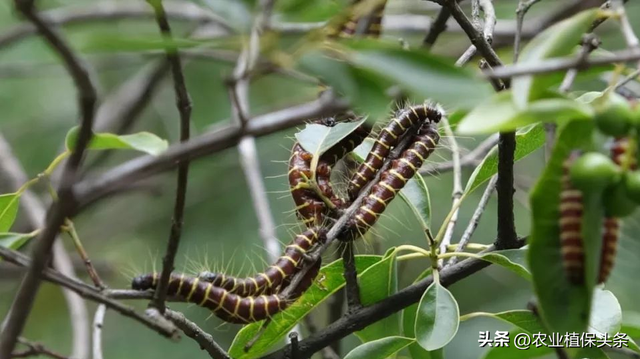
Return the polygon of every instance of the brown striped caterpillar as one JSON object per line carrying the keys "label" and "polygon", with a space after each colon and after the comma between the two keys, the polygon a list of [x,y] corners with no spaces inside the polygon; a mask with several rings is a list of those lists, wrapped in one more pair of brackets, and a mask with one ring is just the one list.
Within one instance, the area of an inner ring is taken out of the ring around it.
{"label": "brown striped caterpillar", "polygon": [[[336,195],[331,185],[330,179],[332,166],[345,155],[350,152],[356,147],[368,136],[369,132],[364,123],[320,156],[315,172],[315,180],[323,198],[311,188],[312,177],[313,173],[311,166],[313,155],[307,151],[298,143],[294,144],[289,164],[288,176],[292,197],[296,206],[297,214],[307,226],[314,226],[322,224],[325,216],[329,213],[330,209],[325,201],[329,201],[332,207],[342,208],[346,202]],[[324,124],[331,126],[334,123],[324,120]]]}
{"label": "brown striped caterpillar", "polygon": [[421,105],[405,108],[398,111],[387,126],[382,129],[380,133],[365,160],[359,167],[351,179],[348,188],[348,195],[350,200],[354,200],[358,195],[362,187],[371,181],[383,164],[385,159],[389,154],[392,148],[397,145],[400,139],[410,127],[425,121],[428,123],[438,123],[443,115],[443,111],[439,106],[429,103],[425,103]]}
{"label": "brown striped caterpillar", "polygon": [[601,253],[600,264],[598,278],[598,283],[602,283],[606,282],[612,270],[614,264],[617,248],[617,244],[619,236],[619,226],[620,222],[619,218],[611,217],[606,217],[603,224],[604,228],[602,238],[603,239]]}
{"label": "brown striped caterpillar", "polygon": [[[417,135],[414,136],[412,143],[397,159],[393,160],[389,169],[382,173],[380,181],[374,185],[369,193],[363,200],[362,204],[357,210],[347,226],[351,232],[350,235],[342,239],[350,240],[365,233],[374,224],[390,202],[405,185],[417,172],[424,162],[436,148],[440,138],[436,126],[434,122],[429,121],[422,124]],[[440,118],[440,113],[438,113],[438,121]],[[425,108],[425,113],[428,112]]]}
{"label": "brown striped caterpillar", "polygon": [[303,262],[304,256],[311,247],[318,243],[324,242],[326,235],[326,229],[322,228],[311,228],[297,235],[291,243],[285,247],[284,253],[274,264],[267,268],[267,270],[252,277],[244,278],[238,278],[226,275],[222,273],[202,272],[197,276],[203,281],[212,283],[215,287],[219,287],[226,290],[230,293],[237,294],[241,296],[252,296],[264,294],[271,294],[279,292],[284,282],[299,270]]}
{"label": "brown striped caterpillar", "polygon": [[573,284],[579,285],[584,283],[584,252],[582,235],[583,193],[572,186],[569,174],[570,166],[579,154],[575,151],[564,161],[561,182],[562,187],[560,196],[559,217],[560,243],[564,269],[567,279]]}
{"label": "brown striped caterpillar", "polygon": [[624,165],[628,160],[627,169],[632,170],[637,170],[637,160],[635,155],[628,156],[629,146],[630,146],[629,139],[625,137],[621,137],[615,139],[610,149],[610,155],[613,162],[622,167],[624,167]]}
{"label": "brown striped caterpillar", "polygon": [[[226,322],[244,324],[259,321],[270,317],[287,308],[311,286],[319,271],[321,261],[319,260],[309,270],[299,285],[292,293],[289,298],[285,298],[278,294],[254,296],[243,296],[231,293],[223,288],[217,287],[212,282],[206,282],[196,277],[190,277],[183,274],[171,274],[166,294],[173,296],[179,296],[188,302],[210,309],[215,315]],[[132,289],[141,291],[156,288],[159,278],[158,272],[139,276],[132,280]]]}

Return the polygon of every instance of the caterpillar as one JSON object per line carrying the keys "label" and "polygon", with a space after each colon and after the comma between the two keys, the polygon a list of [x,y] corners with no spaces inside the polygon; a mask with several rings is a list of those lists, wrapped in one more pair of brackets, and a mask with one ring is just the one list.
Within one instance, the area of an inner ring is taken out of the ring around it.
{"label": "caterpillar", "polygon": [[629,147],[629,139],[625,137],[621,137],[615,139],[610,149],[611,158],[617,165],[622,166],[627,161],[629,161],[628,165],[628,169],[633,170],[637,170],[637,160],[635,155],[629,156],[627,154]]}
{"label": "caterpillar", "polygon": [[602,283],[606,282],[613,268],[617,247],[617,243],[619,235],[619,225],[620,221],[619,218],[611,217],[606,217],[604,220],[603,240],[601,254],[598,279],[598,283]]}
{"label": "caterpillar", "polygon": [[569,175],[569,168],[579,154],[574,151],[563,163],[563,171],[561,179],[561,187],[560,204],[559,208],[560,214],[559,218],[560,240],[563,267],[567,278],[572,284],[578,285],[584,283],[584,254],[582,234],[583,197],[581,192],[573,187]]}
{"label": "caterpillar", "polygon": [[317,243],[321,243],[325,241],[326,237],[326,228],[310,228],[295,237],[291,243],[285,247],[284,254],[272,265],[267,270],[252,277],[244,278],[238,278],[226,275],[222,273],[202,272],[197,276],[202,280],[211,283],[215,286],[226,290],[230,293],[242,296],[252,296],[264,294],[273,294],[280,288],[287,279],[298,271],[305,255],[308,250]]}
{"label": "caterpillar", "polygon": [[[209,309],[218,317],[226,322],[244,324],[259,321],[270,317],[287,308],[311,286],[319,271],[321,261],[319,259],[309,270],[297,288],[291,294],[289,299],[277,294],[254,296],[243,296],[229,292],[225,289],[216,286],[210,282],[206,282],[197,277],[173,274],[170,276],[167,294],[180,296],[186,301]],[[132,280],[131,289],[142,291],[151,289],[155,290],[159,279],[159,273],[151,273],[138,276]]]}
{"label": "caterpillar", "polygon": [[356,235],[362,235],[375,223],[388,204],[404,186],[408,180],[415,175],[424,162],[435,149],[440,139],[435,123],[431,122],[424,122],[421,127],[418,134],[414,136],[412,143],[401,155],[398,159],[393,160],[389,169],[382,173],[380,181],[374,185],[369,193],[364,199],[361,205],[357,210],[347,226],[351,235],[342,238],[350,239],[354,239]]}
{"label": "caterpillar", "polygon": [[[292,197],[296,206],[296,212],[306,226],[314,226],[323,223],[324,217],[329,211],[325,202],[308,185],[312,175],[311,163],[313,155],[304,149],[299,143],[295,143],[292,149],[292,153],[289,164],[288,178]],[[370,133],[364,123],[320,156],[316,170],[316,181],[322,195],[338,208],[344,207],[345,201],[336,195],[331,185],[330,179],[332,166],[345,155],[357,147]],[[324,125],[334,126],[333,120],[323,120]]]}
{"label": "caterpillar", "polygon": [[350,200],[354,200],[358,195],[362,187],[372,180],[388,155],[392,147],[396,146],[402,136],[411,127],[426,120],[432,123],[438,123],[444,113],[439,106],[428,103],[424,104],[403,109],[396,112],[395,117],[391,119],[390,123],[382,129],[366,159],[358,168],[351,179],[348,186],[348,195]]}

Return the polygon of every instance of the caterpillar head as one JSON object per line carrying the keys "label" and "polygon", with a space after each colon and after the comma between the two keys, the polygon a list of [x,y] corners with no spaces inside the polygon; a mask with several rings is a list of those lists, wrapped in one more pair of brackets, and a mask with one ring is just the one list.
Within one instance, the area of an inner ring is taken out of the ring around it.
{"label": "caterpillar head", "polygon": [[148,274],[140,275],[134,278],[131,283],[131,288],[135,290],[143,291],[149,289],[154,289],[157,281],[157,272],[152,274]]}

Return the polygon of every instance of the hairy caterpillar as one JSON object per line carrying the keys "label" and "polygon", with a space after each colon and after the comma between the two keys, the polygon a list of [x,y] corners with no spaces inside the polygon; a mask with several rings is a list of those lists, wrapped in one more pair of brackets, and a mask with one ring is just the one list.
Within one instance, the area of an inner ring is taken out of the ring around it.
{"label": "hairy caterpillar", "polygon": [[[324,217],[329,211],[327,205],[309,185],[312,175],[311,162],[314,156],[304,149],[299,143],[295,143],[292,149],[292,153],[289,163],[288,177],[292,196],[298,215],[307,226],[314,226],[323,223]],[[368,136],[369,132],[365,125],[361,125],[331,148],[321,155],[316,170],[316,181],[322,195],[326,198],[336,207],[340,208],[345,205],[345,201],[336,195],[331,185],[330,179],[332,166],[345,155],[353,150]],[[336,122],[324,120],[324,125],[333,126]]]}
{"label": "hairy caterpillar", "polygon": [[[285,298],[278,294],[254,296],[243,296],[232,293],[209,282],[205,282],[199,278],[183,275],[171,274],[167,291],[168,295],[178,295],[187,301],[209,309],[218,317],[226,322],[244,324],[259,321],[272,316],[288,307],[310,287],[318,273],[321,263],[319,259],[308,272],[289,298]],[[159,279],[159,273],[151,273],[135,277],[132,282],[132,289],[141,291],[151,289],[155,290]]]}
{"label": "hairy caterpillar", "polygon": [[560,213],[559,221],[560,231],[560,242],[563,261],[563,265],[566,277],[572,283],[578,285],[584,283],[584,253],[582,235],[582,227],[583,199],[582,192],[576,189],[572,186],[569,174],[569,168],[578,155],[575,151],[563,162],[563,171],[561,181],[562,186],[559,209]]}
{"label": "hairy caterpillar", "polygon": [[324,242],[326,234],[326,229],[322,228],[311,228],[297,235],[291,243],[285,247],[284,254],[272,265],[267,270],[252,277],[244,278],[238,278],[226,275],[222,273],[202,272],[198,276],[201,280],[211,283],[215,286],[226,290],[230,293],[237,294],[241,296],[250,296],[276,293],[278,290],[287,279],[298,271],[306,253],[314,244]]}
{"label": "hairy caterpillar", "polygon": [[[355,236],[364,234],[377,220],[388,204],[404,186],[408,180],[415,175],[424,162],[435,149],[440,139],[435,123],[431,122],[424,122],[421,127],[418,134],[414,136],[412,144],[404,151],[398,159],[393,160],[390,168],[383,173],[379,182],[373,186],[368,196],[364,198],[362,204],[355,213],[348,226],[352,236],[344,239],[351,239]],[[440,113],[438,113],[438,121],[440,118]]]}
{"label": "hairy caterpillar", "polygon": [[375,176],[377,172],[383,164],[385,158],[389,155],[391,148],[396,145],[403,134],[411,127],[426,120],[430,123],[438,123],[442,116],[442,110],[436,105],[427,103],[420,105],[406,108],[398,111],[387,126],[382,129],[366,159],[358,168],[352,178],[348,186],[348,195],[350,200],[354,200],[358,195],[362,187],[372,180]]}

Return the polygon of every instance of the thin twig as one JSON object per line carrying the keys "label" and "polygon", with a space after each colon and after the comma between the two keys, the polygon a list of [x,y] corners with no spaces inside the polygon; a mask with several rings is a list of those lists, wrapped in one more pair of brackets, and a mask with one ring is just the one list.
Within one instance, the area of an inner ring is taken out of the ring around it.
{"label": "thin twig", "polygon": [[[493,5],[492,0],[475,0],[472,2],[473,14],[472,12],[473,22],[478,31],[482,31],[483,34],[488,43],[493,43],[493,35],[497,21],[495,11]],[[462,66],[468,62],[477,52],[475,45],[471,45],[456,62],[456,66]],[[482,9],[484,16],[484,26],[481,30],[481,24],[479,18],[479,9]]]}
{"label": "thin twig", "polygon": [[66,219],[64,226],[66,231],[71,238],[81,259],[85,265],[86,270],[94,284],[99,290],[106,288],[106,286],[98,274],[81,242],[78,234],[75,228],[74,224],[70,219]]}
{"label": "thin twig", "polygon": [[59,354],[47,348],[42,344],[29,341],[23,338],[18,338],[19,343],[28,347],[28,349],[20,352],[15,352],[11,354],[10,358],[26,358],[34,356],[45,356],[50,358],[59,359],[70,359],[62,354]]}
{"label": "thin twig", "polygon": [[344,271],[343,275],[345,279],[345,292],[347,300],[347,313],[352,313],[358,310],[362,305],[360,295],[360,290],[357,277],[357,272],[355,264],[355,260],[353,242],[346,242],[342,248],[342,255]]}
{"label": "thin twig", "polygon": [[200,348],[206,351],[213,359],[230,359],[230,356],[214,341],[212,336],[205,332],[194,323],[186,319],[182,313],[170,310],[166,310],[164,315],[189,337],[196,341],[200,346]]}
{"label": "thin twig", "polygon": [[92,359],[103,359],[102,340],[102,331],[106,309],[106,305],[100,304],[97,308],[95,314],[93,324],[93,337],[92,344],[93,342],[92,353]]}
{"label": "thin twig", "polygon": [[[62,292],[66,302],[70,317],[72,336],[72,358],[88,358],[90,351],[89,344],[89,317],[86,304],[82,298],[70,290],[62,288]],[[13,154],[10,146],[4,137],[0,134],[0,171],[7,181],[12,189],[17,190],[29,179],[18,160]],[[24,211],[27,220],[32,230],[44,227],[45,223],[45,206],[39,198],[29,190],[22,192],[20,203]],[[69,278],[77,279],[71,258],[67,252],[62,241],[56,240],[52,248],[53,256],[53,267]]]}
{"label": "thin twig", "polygon": [[[498,144],[499,136],[496,134],[489,137],[477,146],[473,150],[461,157],[460,162],[460,167],[473,167],[480,163],[481,160],[486,156],[489,151]],[[453,170],[454,166],[453,161],[443,162],[425,166],[421,169],[420,174],[425,175],[435,175]]]}
{"label": "thin twig", "polygon": [[[165,326],[164,323],[160,323],[150,320],[139,314],[132,308],[124,305],[118,302],[98,291],[93,287],[74,279],[69,278],[50,268],[47,268],[39,275],[44,279],[51,282],[71,290],[86,299],[99,303],[104,304],[109,308],[127,317],[134,319],[162,335],[172,339],[178,339],[177,333],[175,328]],[[32,267],[33,260],[22,254],[4,247],[0,247],[0,258],[20,266],[27,267]],[[152,293],[148,293],[147,299],[151,297]]]}
{"label": "thin twig", "polygon": [[15,5],[18,11],[33,24],[45,40],[61,59],[73,80],[78,93],[78,104],[81,114],[80,128],[78,132],[77,142],[62,172],[62,181],[58,189],[59,200],[52,205],[47,214],[47,224],[36,240],[33,251],[33,261],[17,293],[6,321],[5,327],[0,336],[0,358],[6,358],[12,353],[17,338],[23,329],[40,285],[40,274],[49,262],[52,246],[62,225],[67,217],[73,213],[75,203],[71,189],[74,182],[86,148],[92,136],[92,127],[97,97],[96,89],[84,64],[56,31],[51,28],[36,12],[33,1],[16,0]]}
{"label": "thin twig", "polygon": [[[456,248],[456,252],[462,252],[465,248],[476,229],[488,203],[495,189],[497,181],[497,176],[493,176],[490,181],[477,206]],[[448,261],[446,265],[447,267],[456,264],[458,260],[458,257],[453,257]]]}
{"label": "thin twig", "polygon": [[[640,41],[634,31],[630,23],[622,0],[611,0],[612,7],[616,13],[619,19],[622,34],[627,44],[628,49],[638,51],[640,51]],[[640,69],[640,62],[637,63],[638,69]]]}
{"label": "thin twig", "polygon": [[538,2],[541,0],[520,0],[517,7],[516,12],[516,30],[514,42],[514,58],[513,62],[516,63],[519,57],[520,53],[522,30],[524,22],[524,18],[529,9]]}
{"label": "thin twig", "polygon": [[[452,155],[453,169],[452,209],[454,212],[449,221],[446,228],[445,233],[440,244],[440,253],[445,253],[447,247],[451,242],[458,217],[461,198],[463,193],[461,168],[460,159],[460,152],[459,147],[447,119],[443,118],[442,120],[443,126]],[[443,263],[443,260],[439,260],[438,266],[441,267]]]}
{"label": "thin twig", "polygon": [[[184,218],[189,164],[189,160],[182,160],[178,166],[177,181],[174,208],[169,238],[163,262],[163,266],[159,281],[152,301],[149,305],[156,308],[160,313],[164,313],[168,285],[171,273],[174,269],[174,261],[178,251]],[[165,10],[161,0],[149,0],[148,2],[154,10],[156,21],[163,37],[166,41],[165,45],[166,57],[171,69],[177,108],[180,116],[180,143],[186,143],[190,137],[190,121],[192,105],[186,85],[178,49],[172,44],[173,38]]]}
{"label": "thin twig", "polygon": [[[584,36],[582,42],[582,46],[577,58],[581,58],[584,62],[588,58],[589,54],[599,47],[600,43],[599,39],[593,34],[589,33]],[[567,93],[570,89],[574,82],[578,72],[578,68],[573,68],[568,70],[558,90],[562,93]]]}

